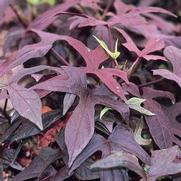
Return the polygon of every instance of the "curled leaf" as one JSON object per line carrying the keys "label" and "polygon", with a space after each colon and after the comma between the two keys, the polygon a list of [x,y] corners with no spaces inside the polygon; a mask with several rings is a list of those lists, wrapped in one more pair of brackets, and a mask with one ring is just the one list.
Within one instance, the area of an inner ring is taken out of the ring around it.
{"label": "curled leaf", "polygon": [[144,139],[141,135],[144,125],[144,122],[142,117],[136,126],[136,128],[134,132],[134,137],[137,143],[144,146],[149,145],[151,144],[152,140],[153,139]]}
{"label": "curled leaf", "polygon": [[101,120],[104,115],[105,114],[110,110],[113,110],[111,108],[105,107],[105,108],[101,110],[100,117]]}
{"label": "curled leaf", "polygon": [[111,58],[115,60],[119,57],[120,53],[118,50],[117,52],[118,40],[116,40],[115,47],[115,48],[114,52],[111,52],[108,48],[108,47],[104,41],[99,39],[95,36],[93,34],[93,36],[104,50],[111,56]]}
{"label": "curled leaf", "polygon": [[136,98],[138,97],[134,97],[132,98],[131,98],[127,101],[126,102],[129,107],[130,108],[135,110],[139,112],[148,116],[152,116],[155,115],[155,114],[148,110],[142,107],[141,105],[145,100],[146,99]]}

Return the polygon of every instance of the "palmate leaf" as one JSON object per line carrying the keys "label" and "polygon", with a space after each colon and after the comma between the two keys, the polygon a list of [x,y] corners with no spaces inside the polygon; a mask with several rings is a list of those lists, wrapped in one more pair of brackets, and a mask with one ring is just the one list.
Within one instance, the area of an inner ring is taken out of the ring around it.
{"label": "palmate leaf", "polygon": [[163,49],[165,45],[163,40],[158,38],[153,38],[149,40],[148,41],[146,44],[144,49],[143,50],[139,50],[136,45],[128,34],[123,30],[119,28],[117,28],[115,27],[116,30],[123,35],[123,36],[126,40],[126,43],[123,43],[123,47],[124,46],[130,51],[132,51],[136,53],[139,58],[143,58],[149,61],[150,60],[160,60],[158,59],[166,61],[166,58],[163,56],[154,55],[150,54],[150,53]]}
{"label": "palmate leaf", "polygon": [[[89,143],[81,154],[77,157],[72,166],[70,172],[71,172],[81,165],[81,164],[97,151],[101,151],[102,153],[102,158],[104,158],[108,156],[113,152],[111,151],[123,151],[134,155],[141,159],[144,163],[150,164],[150,159],[148,154],[139,146],[134,139],[134,136],[131,130],[127,130],[119,125],[114,128],[114,129],[112,133],[107,140],[103,137],[100,135],[96,134],[94,135]],[[119,169],[114,168],[109,170],[105,170],[101,172],[101,179],[104,180],[112,180],[116,179],[119,174],[119,177],[117,178],[121,178],[122,174],[121,170]]]}
{"label": "palmate leaf", "polygon": [[181,132],[180,132],[178,127],[176,130],[176,128],[173,124],[169,119],[167,115],[168,113],[166,114],[160,104],[153,100],[147,100],[145,103],[145,107],[155,113],[155,115],[150,117],[145,117],[147,123],[151,134],[154,140],[159,147],[163,149],[164,148],[168,148],[172,146],[174,142],[175,143],[181,145],[180,141],[178,140],[180,139],[175,136],[176,135],[180,136]]}
{"label": "palmate leaf", "polygon": [[163,69],[153,70],[153,74],[155,75],[159,75],[167,79],[172,80],[175,82],[181,87],[181,68],[180,70],[181,64],[181,49],[171,46],[169,46],[164,49],[164,54],[166,58],[170,61],[173,67],[173,72],[169,71],[170,70]]}
{"label": "palmate leaf", "polygon": [[161,150],[153,151],[152,153],[151,162],[151,166],[149,170],[148,177],[148,181],[156,181],[157,178],[161,176],[165,176],[180,173],[181,171],[181,163],[180,158],[181,152],[178,146],[173,146],[173,147]]}
{"label": "palmate leaf", "polygon": [[139,164],[138,159],[134,155],[121,151],[117,152],[114,152],[110,155],[102,159],[97,161],[93,164],[92,164],[90,168],[94,170],[102,170],[118,168],[123,168],[125,167],[135,172],[143,178],[143,180],[146,180],[146,176],[143,169]]}
{"label": "palmate leaf", "polygon": [[35,44],[25,46],[19,51],[16,59],[10,66],[10,68],[14,67],[25,62],[29,59],[31,58],[40,57],[44,56],[53,45],[54,41],[61,40],[65,41],[76,50],[77,50],[85,61],[86,65],[86,67],[82,67],[85,73],[89,73],[94,74],[99,77],[102,82],[113,92],[124,100],[126,100],[123,89],[114,77],[118,77],[125,81],[128,85],[129,82],[127,77],[127,73],[123,71],[118,69],[110,68],[99,69],[99,65],[109,58],[108,57],[105,52],[101,47],[97,47],[96,49],[92,50],[91,50],[87,47],[80,41],[75,39],[68,36],[61,36],[36,30],[31,30],[36,33],[41,37],[41,41]]}
{"label": "palmate leaf", "polygon": [[90,165],[94,163],[95,162],[91,159],[89,159],[83,163],[77,170],[76,168],[75,175],[76,173],[76,178],[80,179],[81,180],[93,180],[98,179],[100,178],[99,173],[100,172],[93,171],[90,169]]}
{"label": "palmate leaf", "polygon": [[[122,2],[115,2],[115,8],[117,11],[117,15],[114,14],[113,16],[106,21],[100,20],[90,16],[75,16],[70,18],[72,21],[70,27],[71,29],[77,27],[97,26],[98,25],[106,25],[110,27],[116,26],[120,25],[127,28],[128,29],[134,28],[137,26],[142,26],[144,29],[147,23],[146,19],[142,16],[140,15],[145,15],[149,13],[161,13],[176,17],[174,14],[168,11],[161,8],[155,7],[136,7],[128,5]],[[120,6],[121,8],[117,7]]]}
{"label": "palmate leaf", "polygon": [[41,114],[41,102],[39,97],[33,90],[29,90],[20,86],[19,86],[16,84],[10,84],[7,88],[11,102],[15,110],[17,110],[21,116],[25,117],[35,124],[36,125],[41,129],[43,129]]}
{"label": "palmate leaf", "polygon": [[13,181],[22,181],[28,179],[39,178],[47,167],[53,162],[59,158],[61,158],[61,155],[59,150],[54,150],[51,148],[47,147],[47,148],[42,149],[39,155],[34,158],[34,159],[28,167],[18,174],[13,178]]}
{"label": "palmate leaf", "polygon": [[[39,15],[29,26],[29,28],[33,28],[37,29],[42,30],[46,28],[52,23],[62,14],[68,14],[67,11],[69,9],[76,6],[83,6],[92,8],[94,10],[101,10],[101,8],[98,3],[99,3],[99,0],[67,0],[62,3],[57,5],[49,10]],[[36,1],[46,2],[50,2],[50,4],[52,4],[56,1],[54,0],[34,0]],[[33,0],[29,0],[32,1],[34,1]],[[86,15],[81,15],[84,16]]]}
{"label": "palmate leaf", "polygon": [[87,88],[86,79],[84,69],[76,67],[62,67],[64,71],[62,74],[45,81],[34,86],[32,89],[43,89],[53,91],[58,91],[71,93],[76,95],[80,97],[79,103],[75,109],[72,115],[68,121],[65,130],[65,142],[68,149],[69,157],[69,165],[70,167],[77,156],[78,156],[88,143],[92,137],[94,132],[94,123],[95,125],[94,116],[94,112],[95,112],[94,108],[96,104],[101,104],[114,109],[118,111],[123,117],[123,118],[127,119],[129,114],[129,110],[128,106],[124,103],[120,101],[112,99],[113,94],[104,86],[100,86],[93,90]]}
{"label": "palmate leaf", "polygon": [[[21,68],[20,70],[12,69],[12,71],[8,71],[12,68],[9,67],[14,67],[19,64],[12,65],[14,64],[6,64],[5,69],[3,63],[2,68],[0,65],[0,69],[4,69],[5,70],[1,72],[0,84],[1,82],[2,88],[1,95],[3,100],[4,99],[9,98],[15,110],[22,116],[26,118],[36,125],[41,129],[43,129],[42,123],[41,112],[41,103],[39,95],[34,91],[23,87],[19,85],[18,84],[19,80],[26,76],[43,70],[48,69],[55,71],[57,71],[57,69],[56,68],[43,65],[31,68]],[[7,93],[8,90],[8,95]]]}
{"label": "palmate leaf", "polygon": [[137,98],[138,97],[135,97],[131,98],[127,101],[126,102],[130,108],[135,110],[145,115],[151,116],[156,115],[150,111],[146,109],[141,106],[142,103],[145,102],[145,99]]}
{"label": "palmate leaf", "polygon": [[37,29],[42,30],[48,27],[57,17],[59,15],[63,12],[67,11],[70,8],[74,6],[80,2],[79,0],[66,0],[65,2],[58,5],[41,14],[31,23],[30,22],[29,28],[33,28]]}
{"label": "palmate leaf", "polygon": [[170,99],[173,104],[175,103],[175,98],[173,94],[167,91],[158,90],[148,87],[143,87],[142,89],[143,93],[143,97],[146,99],[162,98],[165,98]]}
{"label": "palmate leaf", "polygon": [[175,102],[175,100],[174,95],[167,91],[156,90],[151,88],[145,87],[146,88],[142,88],[143,93],[143,97],[146,98],[145,107],[147,108],[151,111],[155,113],[155,115],[150,117],[145,117],[148,126],[151,134],[153,138],[157,145],[161,148],[167,148],[171,147],[174,143],[181,145],[180,139],[176,137],[181,135],[180,127],[181,128],[180,124],[176,121],[176,116],[180,115],[179,104],[174,104],[173,106],[169,107],[165,107],[161,105],[154,100],[156,98],[166,98],[171,100],[171,102]]}

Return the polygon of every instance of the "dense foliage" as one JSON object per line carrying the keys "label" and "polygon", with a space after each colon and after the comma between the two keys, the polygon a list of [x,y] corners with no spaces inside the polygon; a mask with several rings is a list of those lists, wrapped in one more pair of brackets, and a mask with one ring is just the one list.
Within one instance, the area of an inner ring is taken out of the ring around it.
{"label": "dense foliage", "polygon": [[1,106],[0,125],[0,181],[6,180],[21,181],[29,179],[34,180],[60,181],[65,179],[80,180],[124,181],[133,180],[153,181],[157,179],[164,180],[180,180],[181,166],[181,127],[180,123],[181,107],[181,27],[179,19],[181,4],[179,0],[165,2],[157,0],[127,1],[117,0],[68,0],[57,2],[53,0],[0,0],[0,102]]}

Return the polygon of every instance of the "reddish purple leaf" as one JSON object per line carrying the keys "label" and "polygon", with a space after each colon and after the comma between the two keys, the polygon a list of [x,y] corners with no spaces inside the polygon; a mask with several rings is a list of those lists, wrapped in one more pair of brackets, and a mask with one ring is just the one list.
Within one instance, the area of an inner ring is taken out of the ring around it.
{"label": "reddish purple leaf", "polygon": [[129,4],[125,4],[123,1],[117,0],[114,2],[114,6],[116,10],[116,14],[121,15],[126,13],[134,8],[134,6]]}
{"label": "reddish purple leaf", "polygon": [[105,87],[98,87],[93,90],[89,90],[87,87],[85,74],[82,68],[70,67],[62,67],[65,72],[61,75],[56,76],[48,80],[38,84],[31,88],[34,89],[43,89],[53,91],[59,91],[72,93],[78,95],[80,99],[78,105],[75,109],[72,115],[68,121],[65,131],[65,142],[68,149],[69,157],[69,165],[70,167],[77,156],[78,156],[88,143],[92,137],[94,130],[94,108],[96,104],[100,104],[111,107],[119,112],[123,117],[128,120],[129,110],[128,106],[120,101],[112,99],[113,94]]}
{"label": "reddish purple leaf", "polygon": [[[105,61],[108,57],[108,56],[105,52],[101,47],[99,47],[95,48],[97,49],[91,50],[87,47],[80,41],[75,39],[68,36],[61,36],[43,32],[38,30],[32,30],[32,31],[37,33],[41,38],[40,42],[36,44],[30,45],[25,46],[24,48],[19,51],[17,58],[10,66],[10,67],[14,67],[27,61],[28,59],[37,57],[41,57],[45,55],[52,46],[53,43],[57,40],[63,40],[70,44],[73,48],[77,50],[86,62],[86,67],[81,69],[86,73],[92,73],[97,75],[109,89],[124,100],[126,100],[124,93],[121,86],[120,85],[114,78],[114,76],[118,77],[125,81],[128,84],[127,73],[118,69],[104,68],[106,69],[99,69],[99,65]],[[105,74],[109,78],[107,79],[104,78]]]}
{"label": "reddish purple leaf", "polygon": [[72,7],[79,3],[79,0],[66,0],[65,2],[60,4],[61,5],[58,5],[53,8],[52,8],[39,16],[29,25],[30,28],[34,28],[37,29],[42,30],[48,27],[59,15],[67,10]]}
{"label": "reddish purple leaf", "polygon": [[171,34],[174,30],[175,32],[175,25],[171,22],[169,22],[164,19],[163,18],[156,15],[150,14],[145,15],[149,18],[150,18],[150,21],[149,22],[153,24],[158,28],[162,31],[161,32],[165,33],[166,34]]}
{"label": "reddish purple leaf", "polygon": [[81,3],[79,3],[83,6],[91,8],[96,11],[102,10],[101,9],[101,8],[98,3],[100,3],[100,0],[81,0]]}
{"label": "reddish purple leaf", "polygon": [[74,29],[76,27],[80,27],[78,28],[90,26],[95,26],[100,25],[98,26],[103,25],[107,25],[107,23],[101,20],[98,20],[93,17],[86,15],[87,16],[83,15],[85,16],[75,16],[68,19],[71,21],[70,27],[69,25],[70,30]]}
{"label": "reddish purple leaf", "polygon": [[148,41],[146,44],[145,48],[142,51],[138,49],[136,45],[130,37],[125,31],[118,28],[115,28],[117,31],[121,33],[126,40],[126,43],[123,43],[124,46],[130,51],[131,51],[135,52],[138,56],[140,58],[144,58],[149,61],[150,60],[155,60],[159,59],[162,60],[166,60],[165,57],[156,55],[151,55],[149,54],[155,51],[160,50],[165,47],[164,41],[158,38],[153,38],[149,40]]}
{"label": "reddish purple leaf", "polygon": [[167,79],[175,81],[181,88],[181,68],[180,70],[181,64],[181,50],[177,48],[172,46],[169,46],[165,48],[164,53],[165,57],[172,63],[173,67],[173,72],[169,71],[170,70],[163,69],[153,70],[153,74],[155,75],[159,75]]}
{"label": "reddish purple leaf", "polygon": [[162,8],[156,7],[137,7],[133,9],[132,8],[131,12],[135,12],[133,13],[138,12],[141,14],[154,13],[161,13],[166,14],[170,16],[177,17],[176,15],[169,11]]}

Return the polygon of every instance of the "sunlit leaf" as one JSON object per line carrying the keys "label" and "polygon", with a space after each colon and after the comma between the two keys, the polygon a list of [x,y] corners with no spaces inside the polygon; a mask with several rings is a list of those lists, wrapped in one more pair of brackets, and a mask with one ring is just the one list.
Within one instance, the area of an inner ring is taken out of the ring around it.
{"label": "sunlit leaf", "polygon": [[54,5],[56,4],[56,0],[28,0],[28,3],[35,5],[41,4],[42,3],[46,3],[53,6]]}
{"label": "sunlit leaf", "polygon": [[110,110],[113,110],[111,108],[105,107],[105,108],[101,110],[100,114],[100,118],[101,120],[104,115],[105,114]]}
{"label": "sunlit leaf", "polygon": [[108,49],[108,47],[104,41],[99,39],[95,36],[93,34],[93,36],[104,50],[111,56],[111,58],[115,60],[119,57],[120,53],[120,52],[117,51],[118,41],[117,39],[115,46],[115,50],[116,51],[112,52]]}
{"label": "sunlit leaf", "polygon": [[142,107],[141,105],[145,100],[146,99],[136,98],[138,97],[135,97],[131,98],[126,102],[130,108],[139,112],[148,116],[152,116],[155,115],[155,114],[148,110]]}

